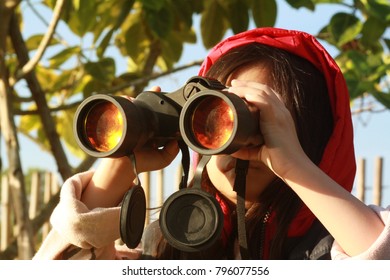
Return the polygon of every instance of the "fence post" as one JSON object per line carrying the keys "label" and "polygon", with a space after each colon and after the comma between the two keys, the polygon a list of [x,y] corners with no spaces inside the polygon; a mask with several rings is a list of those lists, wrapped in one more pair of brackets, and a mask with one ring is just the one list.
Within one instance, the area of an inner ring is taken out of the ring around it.
{"label": "fence post", "polygon": [[29,215],[30,219],[33,219],[36,215],[38,210],[38,206],[40,202],[39,196],[40,190],[40,173],[38,172],[34,172],[32,173],[31,182],[31,191],[30,196]]}
{"label": "fence post", "polygon": [[[44,187],[43,200],[44,204],[47,204],[49,202],[52,195],[51,178],[51,173],[49,172],[45,172],[44,177]],[[48,234],[50,230],[50,222],[48,221],[43,225],[42,230],[42,240],[44,240]]]}
{"label": "fence post", "polygon": [[366,178],[366,161],[364,158],[360,158],[358,161],[357,172],[357,198],[361,200],[363,202],[365,202],[365,198]]}
{"label": "fence post", "polygon": [[383,166],[383,158],[381,157],[377,157],[375,160],[374,180],[373,189],[373,199],[374,199],[373,203],[376,205],[380,206],[382,202],[382,186]]}
{"label": "fence post", "polygon": [[8,182],[8,177],[9,176],[5,175],[1,177],[1,221],[0,219],[1,225],[1,234],[0,251],[1,251],[5,250],[8,246],[10,241],[11,235],[11,228],[12,226],[10,220],[11,207],[10,202],[10,190]]}

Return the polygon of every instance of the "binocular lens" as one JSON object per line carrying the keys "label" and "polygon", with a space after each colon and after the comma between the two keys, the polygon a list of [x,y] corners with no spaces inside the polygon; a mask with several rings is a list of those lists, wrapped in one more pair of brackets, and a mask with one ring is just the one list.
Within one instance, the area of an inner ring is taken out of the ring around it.
{"label": "binocular lens", "polygon": [[100,102],[91,108],[87,115],[85,119],[85,133],[91,147],[95,150],[101,152],[107,152],[111,150],[117,146],[121,139],[124,131],[123,117],[121,113],[115,105],[110,102],[104,101]]}
{"label": "binocular lens", "polygon": [[230,138],[233,132],[234,126],[234,117],[232,109],[225,101],[218,97],[214,96],[208,96],[199,103],[194,110],[191,123],[194,137],[198,144],[208,149],[218,149],[224,145]]}

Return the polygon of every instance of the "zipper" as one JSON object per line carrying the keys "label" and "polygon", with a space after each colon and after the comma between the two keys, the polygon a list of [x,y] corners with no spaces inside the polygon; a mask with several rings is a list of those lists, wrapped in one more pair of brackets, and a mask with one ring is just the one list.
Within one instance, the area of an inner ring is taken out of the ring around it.
{"label": "zipper", "polygon": [[260,231],[260,238],[259,255],[259,259],[263,259],[264,251],[264,244],[265,240],[266,226],[269,220],[270,216],[270,210],[267,210],[265,214],[264,215],[263,220],[261,224]]}

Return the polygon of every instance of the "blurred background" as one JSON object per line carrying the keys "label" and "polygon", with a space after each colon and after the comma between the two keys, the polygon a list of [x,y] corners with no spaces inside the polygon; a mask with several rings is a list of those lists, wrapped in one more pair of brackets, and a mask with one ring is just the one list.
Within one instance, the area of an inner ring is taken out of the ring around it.
{"label": "blurred background", "polygon": [[[51,212],[58,201],[58,192],[64,180],[75,173],[96,167],[98,160],[83,153],[75,142],[72,128],[73,116],[78,105],[87,97],[97,93],[134,96],[156,84],[166,92],[174,91],[184,85],[189,78],[197,74],[201,62],[212,46],[227,36],[259,26],[271,26],[305,31],[316,36],[338,63],[346,78],[349,87],[354,126],[356,155],[358,170],[353,193],[368,204],[390,205],[389,161],[390,157],[390,110],[390,54],[390,4],[388,0],[346,1],[306,0],[302,1],[286,0],[131,0],[80,1],[52,0],[6,1],[0,4],[0,54],[0,108],[1,130],[0,139],[1,197],[0,220],[1,236],[0,259],[30,259],[50,228],[47,222]],[[162,172],[142,175],[141,180],[147,191],[150,207],[158,206],[177,188],[180,171],[180,156]]]}

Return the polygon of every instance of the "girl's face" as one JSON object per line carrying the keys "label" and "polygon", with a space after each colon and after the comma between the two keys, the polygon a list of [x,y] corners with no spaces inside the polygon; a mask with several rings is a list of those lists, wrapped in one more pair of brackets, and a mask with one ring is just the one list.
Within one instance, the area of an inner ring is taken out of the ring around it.
{"label": "girl's face", "polygon": [[[235,165],[236,159],[230,155],[216,155],[212,157],[207,165],[207,169],[209,177],[214,186],[227,198],[236,204],[236,193],[233,189],[235,177]],[[267,186],[269,184],[276,178],[276,175],[264,164],[260,161],[250,161],[246,182],[246,201],[249,203],[258,201],[259,196]],[[231,74],[226,84],[229,85],[231,80],[234,79],[257,82],[271,86],[272,86],[269,82],[267,68],[261,65],[249,65],[251,66],[244,67]]]}

